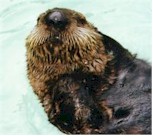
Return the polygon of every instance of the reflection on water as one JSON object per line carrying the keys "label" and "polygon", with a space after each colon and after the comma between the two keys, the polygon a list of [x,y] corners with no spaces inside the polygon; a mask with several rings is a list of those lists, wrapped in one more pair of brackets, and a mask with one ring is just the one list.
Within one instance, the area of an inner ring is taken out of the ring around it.
{"label": "reflection on water", "polygon": [[47,117],[42,108],[37,98],[33,93],[26,76],[26,69],[25,46],[25,40],[27,36],[30,32],[36,23],[36,19],[39,14],[45,11],[50,8],[57,7],[64,7],[74,9],[81,12],[85,14],[88,19],[103,32],[115,38],[123,45],[127,48],[134,53],[138,53],[138,56],[147,60],[151,63],[151,0],[143,0],[139,1],[129,0],[118,0],[114,1],[108,0],[87,0],[89,1],[75,0],[71,1],[67,0],[46,0],[42,1],[30,0],[7,0],[3,1],[1,0],[0,19],[1,24],[0,35],[0,62],[1,66],[0,71],[0,127],[0,134],[63,134],[47,121]]}

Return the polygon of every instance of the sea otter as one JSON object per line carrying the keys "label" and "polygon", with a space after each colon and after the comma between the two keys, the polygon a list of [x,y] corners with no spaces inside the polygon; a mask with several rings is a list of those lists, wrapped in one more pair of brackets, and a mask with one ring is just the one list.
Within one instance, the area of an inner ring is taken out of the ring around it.
{"label": "sea otter", "polygon": [[36,25],[26,40],[26,45],[27,53],[26,51],[27,63],[27,73],[30,83],[43,106],[50,122],[56,126],[63,132],[69,134],[151,134],[151,66],[143,60],[138,59],[126,49],[113,39],[103,34],[80,13],[73,10],[62,8],[54,8],[43,13],[38,17]]}

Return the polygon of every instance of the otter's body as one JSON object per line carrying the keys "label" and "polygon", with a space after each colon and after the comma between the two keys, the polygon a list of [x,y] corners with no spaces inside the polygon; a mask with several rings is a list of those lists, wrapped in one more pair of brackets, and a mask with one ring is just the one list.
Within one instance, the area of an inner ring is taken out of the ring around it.
{"label": "otter's body", "polygon": [[[47,11],[39,16],[37,25],[28,37],[26,45],[27,49],[27,59],[28,77],[35,93],[37,94],[48,116],[50,122],[57,126],[62,131],[66,133],[78,134],[109,133],[151,133],[151,123],[149,119],[151,119],[151,100],[149,91],[151,88],[151,69],[148,64],[140,60],[138,60],[118,43],[114,40],[98,31],[93,25],[86,21],[85,17],[81,14],[72,10],[55,8],[55,9]],[[115,113],[116,107],[126,109],[126,116],[120,117]],[[122,99],[116,99],[119,94],[125,93],[124,97],[129,104],[123,106],[124,101],[121,102]],[[133,118],[139,113],[141,117],[136,117],[136,121],[133,121],[127,118]],[[143,109],[141,103],[147,106],[149,109]],[[123,121],[121,124],[116,125],[118,119]],[[127,86],[122,87],[118,87],[119,84]],[[142,119],[147,120],[147,122],[142,123]],[[137,95],[134,91],[141,92]],[[140,97],[144,98],[142,102],[141,101]],[[136,81],[136,77],[141,80]],[[134,80],[133,82],[129,82],[128,80]],[[136,87],[135,82],[137,83],[138,87]],[[133,100],[138,97],[137,101]],[[142,109],[145,113],[141,113]]]}

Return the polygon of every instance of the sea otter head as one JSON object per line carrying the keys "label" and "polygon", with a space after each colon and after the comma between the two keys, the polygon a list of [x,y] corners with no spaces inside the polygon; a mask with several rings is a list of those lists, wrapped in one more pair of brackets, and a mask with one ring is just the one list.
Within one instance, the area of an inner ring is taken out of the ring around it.
{"label": "sea otter head", "polygon": [[[83,67],[84,70],[88,72],[92,72],[99,73],[103,72],[105,67],[107,63],[111,58],[111,56],[106,54],[105,49],[102,42],[102,37],[94,26],[89,22],[86,19],[82,14],[73,10],[61,8],[53,8],[55,9],[48,10],[44,13],[43,13],[38,17],[36,26],[28,37],[27,39],[27,43],[28,53],[31,52],[31,56],[34,58],[38,58],[40,60],[48,62],[51,64],[60,65],[61,70],[63,65],[64,69],[69,69],[72,71],[81,67]],[[66,66],[69,65],[73,64],[69,67]],[[64,64],[62,65],[59,64]]]}
{"label": "sea otter head", "polygon": [[[87,39],[94,40],[93,36],[94,37],[99,35],[97,34],[99,33],[95,32],[95,27],[89,23],[86,19],[81,13],[68,9],[55,8],[51,10],[48,10],[40,15],[37,20],[37,24],[35,28],[32,33],[34,35],[35,33],[35,37],[38,45],[42,44],[48,40],[52,46],[61,46],[65,44],[67,44],[67,46],[72,46],[73,44],[77,44],[78,41],[80,46],[81,42],[83,44]],[[95,38],[98,39],[98,37]]]}

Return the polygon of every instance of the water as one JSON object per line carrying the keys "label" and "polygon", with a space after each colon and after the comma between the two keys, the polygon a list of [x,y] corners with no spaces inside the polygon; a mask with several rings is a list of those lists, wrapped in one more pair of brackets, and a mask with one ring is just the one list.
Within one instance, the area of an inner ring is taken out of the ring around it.
{"label": "water", "polygon": [[0,0],[1,5],[0,12],[0,20],[1,24],[0,35],[0,101],[0,134],[63,134],[47,121],[47,117],[42,108],[37,98],[32,91],[26,76],[25,39],[32,29],[36,23],[37,16],[41,13],[45,11],[50,8],[57,7],[61,7],[70,8],[82,12],[94,25],[98,27],[100,31],[112,37],[118,41],[127,48],[133,53],[137,53],[139,58],[143,58],[149,62],[151,62],[151,0],[138,0],[140,1],[132,0],[90,0],[86,1],[78,0],[38,0],[40,1],[32,0]]}

